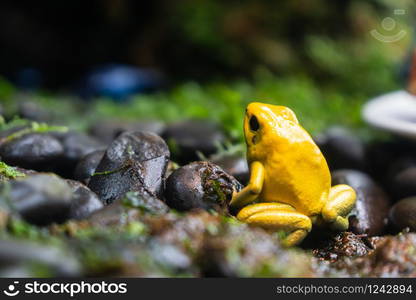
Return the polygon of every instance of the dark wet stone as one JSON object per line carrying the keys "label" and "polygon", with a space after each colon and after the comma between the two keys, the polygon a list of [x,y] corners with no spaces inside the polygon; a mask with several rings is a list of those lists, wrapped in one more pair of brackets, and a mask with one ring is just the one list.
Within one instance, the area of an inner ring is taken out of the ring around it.
{"label": "dark wet stone", "polygon": [[[75,276],[82,276],[82,267],[77,260],[75,256],[66,250],[61,249],[54,246],[41,245],[35,243],[8,239],[6,240],[0,240],[0,275],[3,277],[7,277],[11,276],[16,277],[34,277],[45,276],[45,272],[50,276],[58,276],[62,277]],[[37,274],[36,267],[42,271]]]}
{"label": "dark wet stone", "polygon": [[[390,176],[385,175],[397,168],[397,164],[401,166],[403,160],[414,157],[414,153],[416,152],[416,143],[410,141],[397,138],[392,140],[386,141],[375,142],[371,144],[367,148],[367,158],[370,171],[370,175],[385,186],[387,187],[390,186]],[[398,158],[400,158],[398,163]]]}
{"label": "dark wet stone", "polygon": [[355,207],[351,213],[349,218],[350,224],[350,230],[358,234],[368,234],[369,236],[380,235],[383,231],[385,227],[390,204],[389,198],[379,185],[372,180],[368,175],[362,172],[354,170],[337,170],[332,175],[332,185],[342,184],[346,184],[354,188],[357,194],[357,201]]}
{"label": "dark wet stone", "polygon": [[224,134],[218,125],[209,121],[191,120],[170,124],[162,134],[163,137],[168,143],[172,152],[173,159],[181,163],[186,163],[197,160],[199,158],[196,152],[200,152],[206,156],[209,156],[217,151],[218,144],[223,144],[226,138]]}
{"label": "dark wet stone", "polygon": [[12,208],[12,211],[16,211],[21,215],[23,219],[32,224],[39,225],[47,225],[53,223],[61,223],[67,220],[69,217],[72,195],[72,190],[64,180],[51,174],[35,174],[22,179],[10,181],[2,187],[3,192],[7,194],[2,196],[7,198]]}
{"label": "dark wet stone", "polygon": [[81,183],[77,181],[73,180],[65,180],[72,189],[72,197],[69,215],[69,218],[74,219],[84,219],[91,215],[94,212],[102,208],[103,204],[95,193],[94,193],[87,187]]}
{"label": "dark wet stone", "polygon": [[174,171],[167,180],[165,195],[166,203],[172,208],[182,211],[186,211],[197,208],[208,209],[214,209],[220,211],[225,211],[232,196],[233,190],[239,191],[242,187],[240,183],[234,178],[226,173],[217,165],[207,162],[193,162]]}
{"label": "dark wet stone", "polygon": [[54,137],[48,134],[33,133],[24,135],[6,142],[0,145],[0,155],[3,161],[10,165],[18,166],[24,168],[47,171],[45,170],[51,170],[53,166],[62,155],[64,150],[62,144]]}
{"label": "dark wet stone", "polygon": [[76,163],[82,158],[88,154],[95,151],[100,150],[104,150],[104,145],[99,142],[94,138],[85,134],[71,131],[71,132],[62,133],[58,133],[60,136],[60,140],[64,148],[63,159],[67,160],[71,163]]}
{"label": "dark wet stone", "polygon": [[126,192],[135,191],[148,194],[157,197],[161,195],[164,184],[164,177],[169,159],[169,151],[165,142],[158,136],[152,133],[136,131],[123,133],[115,140],[111,144],[106,151],[94,174],[91,178],[88,187],[96,193],[106,205],[122,197]]}
{"label": "dark wet stone", "polygon": [[394,200],[399,200],[406,197],[412,196],[416,196],[416,159],[412,157],[402,157],[393,162],[390,167],[387,177],[388,177],[388,183],[385,185]]}
{"label": "dark wet stone", "polygon": [[85,156],[90,153],[99,150],[105,150],[104,146],[94,138],[86,135],[82,133],[72,131],[70,132],[61,133],[57,132],[52,134],[59,139],[64,149],[62,156],[60,159],[58,164],[54,171],[58,174],[63,177],[72,179],[78,162]]}
{"label": "dark wet stone", "polygon": [[86,184],[88,184],[90,178],[94,173],[103,156],[105,152],[105,150],[96,150],[84,156],[77,164],[75,168],[74,174],[74,178]]}
{"label": "dark wet stone", "polygon": [[169,211],[169,207],[162,201],[150,195],[146,194],[142,194],[138,192],[128,192],[122,200],[123,205],[130,207],[136,208],[145,213],[151,213],[149,214],[159,215],[167,213]]}
{"label": "dark wet stone", "polygon": [[211,162],[219,166],[227,173],[231,175],[238,180],[241,184],[247,184],[249,180],[249,176],[250,176],[248,164],[246,159],[240,155],[223,155],[219,157],[214,157],[210,159]]}
{"label": "dark wet stone", "polygon": [[102,120],[92,125],[89,130],[89,133],[105,144],[109,144],[117,137],[123,132],[132,131],[142,131],[151,132],[160,135],[164,128],[164,124],[158,121],[149,120],[145,121],[137,121],[115,120]]}
{"label": "dark wet stone", "polygon": [[350,131],[342,127],[333,127],[313,138],[314,139],[326,159],[331,170],[344,169],[354,169],[365,170],[367,162],[365,145],[360,139],[360,138]]}
{"label": "dark wet stone", "polygon": [[389,218],[391,222],[395,225],[395,227],[401,230],[407,228],[408,228],[412,231],[416,231],[416,197],[406,198],[401,200],[392,206],[389,213]]}

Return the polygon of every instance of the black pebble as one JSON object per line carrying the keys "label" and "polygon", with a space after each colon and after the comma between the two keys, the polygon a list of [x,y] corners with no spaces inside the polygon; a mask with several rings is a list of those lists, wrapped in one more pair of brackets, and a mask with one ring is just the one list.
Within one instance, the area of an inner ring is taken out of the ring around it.
{"label": "black pebble", "polygon": [[174,171],[167,179],[165,195],[166,203],[172,208],[182,211],[186,211],[197,208],[207,209],[213,209],[224,212],[232,196],[233,190],[239,191],[242,187],[240,183],[234,178],[226,173],[218,166],[212,163],[200,161],[192,163],[184,166]]}
{"label": "black pebble", "polygon": [[29,169],[32,169],[46,171],[52,170],[59,158],[61,158],[64,152],[64,148],[58,139],[48,134],[33,133],[31,134],[27,134],[5,142],[0,147],[0,155],[4,162],[11,165]]}
{"label": "black pebble", "polygon": [[72,189],[72,197],[69,215],[69,218],[74,219],[84,219],[90,216],[94,212],[102,208],[103,204],[102,203],[96,194],[91,191],[88,187],[77,181],[73,180],[65,180]]}
{"label": "black pebble", "polygon": [[395,227],[401,230],[408,228],[412,231],[416,231],[416,197],[406,198],[401,200],[394,205],[390,210],[389,217],[390,221],[395,225]]}
{"label": "black pebble", "polygon": [[84,156],[77,164],[75,168],[74,174],[74,178],[86,184],[88,184],[90,178],[94,173],[103,156],[105,152],[105,150],[96,150]]}
{"label": "black pebble", "polygon": [[164,178],[169,159],[169,150],[165,142],[157,135],[147,132],[135,131],[137,132],[126,132],[122,134],[110,144],[98,166],[88,185],[90,189],[96,193],[106,205],[122,197],[126,192],[133,191],[137,191],[159,197],[162,193],[164,185]]}
{"label": "black pebble", "polygon": [[17,180],[13,180],[2,186],[3,192],[2,199],[10,205],[13,211],[17,211],[27,222],[37,225],[47,225],[53,223],[61,223],[67,220],[69,217],[72,198],[72,191],[70,186],[62,179],[52,174],[43,174],[39,173]]}

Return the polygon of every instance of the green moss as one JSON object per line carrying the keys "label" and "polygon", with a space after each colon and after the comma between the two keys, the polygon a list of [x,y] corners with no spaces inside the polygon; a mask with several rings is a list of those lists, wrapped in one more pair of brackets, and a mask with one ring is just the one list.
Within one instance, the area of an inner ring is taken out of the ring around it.
{"label": "green moss", "polygon": [[64,126],[52,126],[45,123],[31,122],[30,127],[19,130],[3,139],[4,142],[8,142],[15,139],[27,134],[34,133],[58,132],[67,132],[68,128]]}
{"label": "green moss", "polygon": [[15,168],[7,165],[6,163],[0,161],[0,175],[8,179],[14,179],[18,177],[25,177],[26,175]]}
{"label": "green moss", "polygon": [[30,122],[29,120],[23,119],[16,117],[15,117],[11,120],[7,122],[5,121],[3,117],[0,116],[0,131],[2,131],[17,127],[25,126],[29,124]]}
{"label": "green moss", "polygon": [[33,262],[29,264],[29,268],[31,276],[35,277],[42,278],[52,277],[54,274],[50,267],[40,263],[34,262]]}
{"label": "green moss", "polygon": [[16,219],[17,218],[12,218],[9,222],[7,228],[8,226],[8,231],[11,236],[18,238],[22,238],[30,240],[40,240],[48,237],[48,232],[30,224],[22,220]]}
{"label": "green moss", "polygon": [[143,223],[139,221],[129,221],[131,222],[126,222],[119,226],[96,227],[90,226],[77,228],[72,234],[71,238],[81,241],[91,241],[96,240],[106,241],[109,243],[119,240],[127,241],[132,240],[138,240],[143,239],[147,237],[148,231],[147,226]]}

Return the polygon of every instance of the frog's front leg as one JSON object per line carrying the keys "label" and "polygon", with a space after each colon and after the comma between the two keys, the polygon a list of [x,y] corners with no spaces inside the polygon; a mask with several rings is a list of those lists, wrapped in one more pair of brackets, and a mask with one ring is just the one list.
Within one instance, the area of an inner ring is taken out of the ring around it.
{"label": "frog's front leg", "polygon": [[263,203],[253,204],[245,207],[238,213],[237,218],[241,221],[265,228],[284,231],[289,234],[282,240],[283,246],[289,247],[300,243],[310,231],[312,227],[312,223],[309,217],[298,212],[291,206],[286,204],[272,202],[274,203]]}
{"label": "frog's front leg", "polygon": [[242,207],[255,201],[258,196],[261,192],[263,185],[265,173],[263,164],[257,161],[255,161],[251,164],[250,169],[251,173],[250,178],[248,185],[239,192],[234,194],[230,203],[230,207],[234,209],[238,209]]}
{"label": "frog's front leg", "polygon": [[353,188],[349,186],[344,184],[340,184],[332,187],[329,192],[328,201],[323,208],[321,214],[323,218],[326,222],[330,223],[333,229],[342,231],[347,230],[349,225],[347,216],[351,211],[355,204],[356,200],[356,194]]}

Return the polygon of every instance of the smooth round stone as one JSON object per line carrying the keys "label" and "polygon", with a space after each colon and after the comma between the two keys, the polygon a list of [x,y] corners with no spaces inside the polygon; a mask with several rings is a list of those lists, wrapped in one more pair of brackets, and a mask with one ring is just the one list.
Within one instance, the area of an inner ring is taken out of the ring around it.
{"label": "smooth round stone", "polygon": [[321,134],[316,136],[314,139],[326,159],[331,170],[344,169],[344,168],[353,169],[358,169],[362,170],[366,169],[366,151],[364,143],[353,133],[345,128],[341,127],[332,127]]}
{"label": "smooth round stone", "polygon": [[74,178],[86,184],[88,184],[90,178],[94,173],[103,156],[105,152],[105,150],[96,150],[84,156],[78,163],[75,168],[74,174]]}
{"label": "smooth round stone", "polygon": [[142,131],[151,132],[155,134],[160,135],[164,128],[164,124],[158,121],[154,120],[135,121],[117,120],[113,120],[105,120],[99,121],[92,125],[89,130],[89,133],[105,144],[109,144],[117,137],[124,132],[131,131]]}
{"label": "smooth round stone", "polygon": [[69,214],[69,218],[74,219],[84,219],[90,216],[94,212],[102,208],[103,204],[102,203],[96,194],[91,191],[88,187],[77,181],[73,180],[65,180],[72,189],[72,197],[70,210]]}
{"label": "smooth round stone", "polygon": [[82,158],[86,155],[90,153],[95,151],[104,149],[104,145],[99,142],[93,137],[86,135],[82,133],[74,132],[69,132],[62,134],[60,140],[64,148],[63,159],[67,160],[70,163],[76,163]]}
{"label": "smooth round stone", "polygon": [[63,179],[51,174],[38,173],[34,175],[28,176],[22,179],[9,181],[10,187],[3,187],[3,191],[8,194],[2,197],[8,197],[12,210],[17,212],[21,215],[23,219],[32,224],[39,225],[47,225],[53,223],[61,223],[67,220],[69,217],[72,199],[72,189]]}
{"label": "smooth round stone", "polygon": [[51,170],[56,161],[63,155],[64,149],[61,143],[53,136],[46,134],[33,133],[24,135],[23,136],[1,144],[0,149],[0,155],[3,161],[8,164],[30,169],[43,170]]}
{"label": "smooth round stone", "polygon": [[383,186],[390,187],[390,176],[385,176],[390,173],[391,173],[397,163],[398,158],[409,158],[413,157],[416,150],[416,145],[413,141],[399,139],[395,138],[397,139],[386,141],[376,142],[369,145],[367,151],[367,155],[368,163],[370,167],[370,172],[371,176],[377,180],[378,182],[383,183]]}
{"label": "smooth round stone", "polygon": [[198,159],[197,152],[202,152],[206,157],[216,152],[218,145],[224,143],[226,138],[220,127],[215,123],[199,120],[189,120],[171,124],[166,128],[162,135],[163,137],[168,143],[171,149],[174,160],[183,163],[187,163]]}
{"label": "smooth round stone", "polygon": [[111,144],[106,151],[102,159],[96,169],[95,173],[91,178],[88,185],[91,190],[96,193],[106,205],[122,197],[126,192],[135,191],[152,195],[156,197],[162,194],[162,190],[164,185],[164,178],[169,159],[169,150],[165,142],[157,135],[147,132],[136,131],[134,132],[126,132],[122,134],[115,140]]}
{"label": "smooth round stone", "polygon": [[74,172],[78,162],[86,155],[97,150],[103,150],[106,148],[94,138],[78,132],[71,131],[63,133],[57,132],[52,134],[58,138],[63,146],[64,150],[62,155],[56,165],[54,172],[61,176],[65,178],[73,178]]}
{"label": "smooth round stone", "polygon": [[217,165],[207,162],[200,161],[192,163],[184,166],[174,171],[168,178],[166,183],[165,198],[169,207],[182,211],[187,211],[193,209],[200,208],[208,210],[213,209],[222,212],[226,211],[229,202],[232,196],[233,190],[239,191],[242,187],[240,183],[234,178],[226,173]]}
{"label": "smooth round stone", "polygon": [[389,171],[388,180],[388,190],[392,196],[394,200],[399,200],[408,197],[412,196],[416,196],[416,159],[409,157],[402,157],[394,162],[391,166]]}
{"label": "smooth round stone", "polygon": [[401,200],[392,206],[389,213],[389,218],[392,223],[400,230],[408,228],[412,231],[416,231],[416,197],[410,197]]}
{"label": "smooth round stone", "polygon": [[372,180],[367,174],[356,170],[339,170],[332,173],[332,185],[342,184],[346,184],[352,187],[356,191],[357,197],[355,208],[351,211],[349,219],[350,223],[350,230],[357,234],[368,234],[369,236],[373,236],[382,234],[385,227],[390,205],[389,198],[379,185]]}

